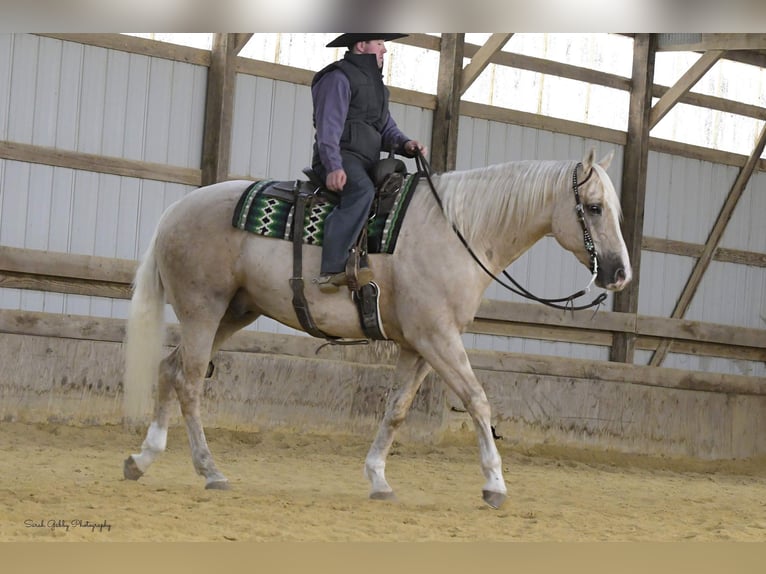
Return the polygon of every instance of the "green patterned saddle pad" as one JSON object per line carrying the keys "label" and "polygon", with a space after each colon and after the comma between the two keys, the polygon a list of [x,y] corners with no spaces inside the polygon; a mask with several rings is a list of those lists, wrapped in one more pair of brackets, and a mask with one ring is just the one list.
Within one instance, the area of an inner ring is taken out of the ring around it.
{"label": "green patterned saddle pad", "polygon": [[[235,208],[232,218],[232,225],[239,229],[260,235],[292,241],[293,237],[295,202],[282,197],[285,193],[275,194],[268,193],[274,186],[279,185],[283,188],[285,183],[272,180],[262,180],[252,184],[243,192]],[[386,213],[378,213],[368,221],[368,253],[393,253],[405,213],[415,189],[418,177],[414,174],[407,176],[390,210]],[[322,245],[325,219],[336,204],[328,201],[314,201],[306,211],[303,229],[303,243],[313,245]]]}

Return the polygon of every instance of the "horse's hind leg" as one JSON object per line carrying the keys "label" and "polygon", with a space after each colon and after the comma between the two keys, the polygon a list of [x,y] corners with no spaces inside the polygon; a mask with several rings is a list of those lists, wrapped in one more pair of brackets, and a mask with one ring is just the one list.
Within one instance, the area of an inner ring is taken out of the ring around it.
{"label": "horse's hind leg", "polygon": [[207,371],[214,339],[214,332],[210,322],[187,323],[182,326],[182,341],[179,347],[180,369],[174,382],[182,413],[186,426],[195,472],[205,477],[205,489],[228,489],[228,479],[217,469],[207,443],[201,419],[200,408],[204,385],[204,378]]}
{"label": "horse's hind leg", "polygon": [[176,348],[160,363],[158,386],[155,408],[154,417],[141,448],[141,453],[132,455],[125,460],[124,469],[124,475],[126,479],[137,480],[143,475],[152,463],[166,449],[169,422],[171,414],[171,408],[173,404],[174,388],[173,384],[179,367],[178,362],[178,348]]}
{"label": "horse's hind leg", "polygon": [[393,442],[396,429],[400,426],[404,419],[424,378],[430,370],[430,366],[417,353],[402,349],[396,368],[394,390],[389,399],[384,416],[375,439],[367,455],[365,463],[365,476],[371,483],[370,498],[383,500],[394,498],[393,490],[386,480],[385,475],[386,458]]}
{"label": "horse's hind leg", "polygon": [[[144,474],[155,459],[166,449],[168,429],[176,386],[184,386],[191,375],[184,372],[180,344],[162,361],[159,370],[158,390],[156,400],[154,417],[142,446],[141,453],[129,456],[124,465],[124,475],[126,479],[137,480]],[[187,423],[195,469],[206,477],[208,488],[226,488],[227,484],[226,479],[215,468],[205,440],[201,422],[189,424],[189,420],[184,413]],[[212,352],[205,356],[212,355],[233,333],[254,321],[260,314],[247,308],[245,297],[237,295],[232,300],[218,327],[214,339]],[[185,396],[189,393],[182,389],[179,393]],[[206,455],[209,462],[204,462]],[[194,412],[193,405],[189,411]],[[200,456],[194,453],[201,451]]]}

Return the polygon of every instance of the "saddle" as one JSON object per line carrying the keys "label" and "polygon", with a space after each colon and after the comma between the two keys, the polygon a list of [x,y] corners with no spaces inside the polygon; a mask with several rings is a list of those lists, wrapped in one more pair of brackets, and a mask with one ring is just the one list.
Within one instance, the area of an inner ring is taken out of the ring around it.
{"label": "saddle", "polygon": [[[337,344],[340,338],[325,333],[314,323],[304,292],[305,284],[302,271],[302,250],[306,211],[316,202],[328,202],[336,205],[339,201],[338,194],[327,189],[319,176],[308,166],[302,171],[309,181],[279,182],[264,190],[263,194],[294,204],[293,227],[293,275],[289,282],[293,295],[292,303],[298,319],[303,329],[310,334]],[[387,339],[380,320],[379,305],[379,287],[374,281],[360,287],[358,279],[359,268],[367,264],[367,226],[364,226],[350,254],[345,270],[349,289],[359,312],[362,330],[369,339],[383,340]],[[373,169],[371,174],[376,190],[370,216],[390,211],[401,189],[407,175],[405,163],[392,157],[380,161]]]}

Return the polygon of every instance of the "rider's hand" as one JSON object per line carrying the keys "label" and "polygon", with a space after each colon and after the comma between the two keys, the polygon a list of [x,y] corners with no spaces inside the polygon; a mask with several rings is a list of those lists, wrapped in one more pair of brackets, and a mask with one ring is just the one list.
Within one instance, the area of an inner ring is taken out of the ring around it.
{"label": "rider's hand", "polygon": [[345,171],[341,168],[342,169],[335,170],[331,172],[327,175],[325,184],[328,189],[334,191],[341,191],[345,185],[347,180],[347,176]]}
{"label": "rider's hand", "polygon": [[405,154],[412,157],[416,156],[418,151],[425,157],[427,154],[427,147],[422,144],[416,140],[408,140],[404,145],[404,150]]}

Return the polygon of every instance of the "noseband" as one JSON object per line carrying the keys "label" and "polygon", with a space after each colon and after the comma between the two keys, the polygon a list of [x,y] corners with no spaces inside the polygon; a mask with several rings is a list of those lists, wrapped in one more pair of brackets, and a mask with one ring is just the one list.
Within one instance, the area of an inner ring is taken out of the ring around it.
{"label": "noseband", "polygon": [[[575,209],[583,232],[583,240],[590,259],[590,269],[592,276],[587,286],[583,289],[566,297],[550,299],[537,297],[522,286],[503,269],[503,274],[514,286],[504,282],[490,271],[477,256],[454,223],[452,225],[453,230],[474,260],[486,274],[503,287],[516,294],[554,308],[566,310],[581,310],[600,306],[607,296],[605,292],[601,293],[589,303],[577,306],[573,301],[588,292],[597,276],[598,268],[598,259],[596,250],[584,216],[584,207],[579,192],[579,186],[586,183],[593,173],[593,168],[583,181],[578,184],[577,179],[577,169],[583,167],[582,163],[578,163],[573,170],[572,185],[576,203]],[[424,173],[433,196],[440,208],[444,212],[443,204],[435,189],[431,176],[430,166],[420,151],[415,158],[418,170]]]}

